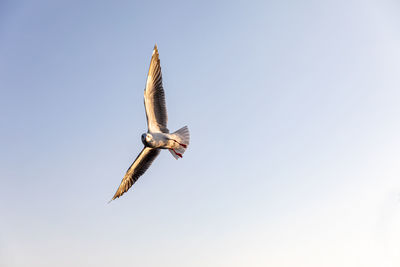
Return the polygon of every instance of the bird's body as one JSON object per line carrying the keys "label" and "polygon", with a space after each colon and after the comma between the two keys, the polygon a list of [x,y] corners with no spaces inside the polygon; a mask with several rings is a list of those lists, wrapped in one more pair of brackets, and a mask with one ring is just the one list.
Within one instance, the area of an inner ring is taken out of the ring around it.
{"label": "bird's body", "polygon": [[155,45],[152,56],[144,94],[144,101],[148,127],[147,133],[142,134],[141,140],[144,145],[143,149],[129,168],[126,173],[117,191],[112,199],[113,200],[119,197],[127,191],[149,167],[160,152],[160,149],[168,149],[176,159],[181,158],[186,149],[189,144],[190,137],[188,127],[185,126],[173,133],[169,133],[167,126],[167,115],[164,90],[162,84],[162,77],[159,56],[157,47]]}
{"label": "bird's body", "polygon": [[[167,146],[171,143],[170,140],[170,135],[165,133],[160,133],[154,132],[156,133],[151,133],[143,134],[142,137],[142,143],[146,146],[153,148],[157,148],[164,149],[168,148]],[[144,139],[143,137],[144,135]]]}
{"label": "bird's body", "polygon": [[[173,134],[164,133],[156,132],[152,133],[142,134],[146,136],[145,137],[144,140],[142,137],[142,143],[146,146],[153,148],[166,149],[178,149],[182,144],[176,139],[180,138]],[[187,144],[183,144],[183,147],[186,145]]]}

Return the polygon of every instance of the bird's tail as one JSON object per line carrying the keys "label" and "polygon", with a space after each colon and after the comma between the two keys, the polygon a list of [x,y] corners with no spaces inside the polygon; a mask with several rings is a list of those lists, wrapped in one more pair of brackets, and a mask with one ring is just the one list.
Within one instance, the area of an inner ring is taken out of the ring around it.
{"label": "bird's tail", "polygon": [[170,152],[174,157],[176,159],[180,158],[186,150],[189,144],[190,139],[190,135],[189,130],[187,126],[185,126],[173,133],[171,135],[173,139],[177,144],[176,148],[170,149],[169,150]]}

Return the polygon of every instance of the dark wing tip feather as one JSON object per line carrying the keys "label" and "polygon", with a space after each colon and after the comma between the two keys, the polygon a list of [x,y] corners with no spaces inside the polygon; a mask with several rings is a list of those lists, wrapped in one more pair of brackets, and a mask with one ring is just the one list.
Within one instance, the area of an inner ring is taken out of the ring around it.
{"label": "dark wing tip feather", "polygon": [[157,44],[156,43],[153,50],[153,54],[152,58],[156,57],[154,58],[158,59],[159,56]]}

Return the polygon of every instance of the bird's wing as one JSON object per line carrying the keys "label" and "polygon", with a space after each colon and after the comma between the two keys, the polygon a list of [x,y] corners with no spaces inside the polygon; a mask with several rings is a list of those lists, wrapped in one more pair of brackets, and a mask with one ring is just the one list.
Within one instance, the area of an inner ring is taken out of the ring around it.
{"label": "bird's wing", "polygon": [[129,190],[129,189],[138,179],[149,167],[160,152],[161,150],[147,147],[144,147],[143,149],[129,168],[126,173],[122,180],[120,185],[112,199],[113,200],[121,196]]}
{"label": "bird's wing", "polygon": [[167,113],[165,99],[165,95],[164,90],[162,84],[162,76],[159,57],[157,46],[155,45],[152,56],[145,89],[144,92],[144,101],[149,132],[161,132],[168,133],[167,124]]}

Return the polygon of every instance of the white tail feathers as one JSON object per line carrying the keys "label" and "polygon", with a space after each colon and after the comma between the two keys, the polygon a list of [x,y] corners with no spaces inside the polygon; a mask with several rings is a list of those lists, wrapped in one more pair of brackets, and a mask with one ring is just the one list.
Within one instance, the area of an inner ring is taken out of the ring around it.
{"label": "white tail feathers", "polygon": [[190,139],[190,135],[189,130],[187,126],[185,126],[181,128],[172,134],[178,138],[177,142],[178,141],[186,145],[189,145]]}
{"label": "white tail feathers", "polygon": [[175,140],[175,144],[173,148],[169,149],[170,153],[174,156],[175,159],[179,159],[183,154],[187,148],[189,144],[190,140],[190,135],[189,130],[187,126],[185,126],[170,135]]}

